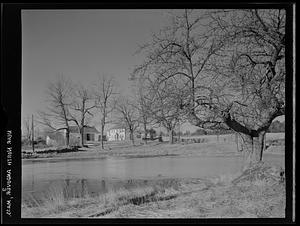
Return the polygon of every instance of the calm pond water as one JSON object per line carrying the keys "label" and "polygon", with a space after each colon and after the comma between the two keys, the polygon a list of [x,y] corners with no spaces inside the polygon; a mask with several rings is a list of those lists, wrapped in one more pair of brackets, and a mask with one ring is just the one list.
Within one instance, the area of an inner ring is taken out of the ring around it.
{"label": "calm pond water", "polygon": [[[242,166],[242,156],[228,157],[182,157],[174,156],[172,157],[159,157],[137,158],[104,158],[61,160],[23,160],[22,165],[22,192],[23,198],[31,195],[35,196],[58,184],[62,184],[70,190],[80,193],[86,192],[87,189],[89,193],[98,193],[105,192],[109,187],[118,186],[119,181],[126,181],[130,182],[131,179],[140,179],[145,181],[149,179],[162,178],[197,178],[235,173],[241,170]],[[275,163],[284,167],[284,156],[280,155],[264,154],[264,161]]]}

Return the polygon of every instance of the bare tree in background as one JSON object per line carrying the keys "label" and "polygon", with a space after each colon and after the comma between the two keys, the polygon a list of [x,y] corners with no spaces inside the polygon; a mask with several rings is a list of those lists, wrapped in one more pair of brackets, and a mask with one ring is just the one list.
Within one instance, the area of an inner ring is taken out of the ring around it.
{"label": "bare tree in background", "polygon": [[74,121],[77,126],[80,134],[81,139],[81,146],[84,146],[84,129],[88,124],[89,120],[93,115],[91,111],[92,111],[92,109],[96,107],[96,103],[94,98],[92,94],[89,90],[89,89],[85,87],[81,84],[79,84],[79,85],[73,88],[73,92],[72,94],[73,98],[71,108],[72,112],[71,113],[70,121]]}
{"label": "bare tree in background", "polygon": [[104,134],[105,126],[108,121],[107,122],[108,117],[113,111],[115,107],[115,102],[116,88],[114,77],[112,76],[104,75],[104,74],[100,76],[96,84],[95,96],[96,100],[96,106],[99,111],[101,115],[100,124],[101,122],[101,148],[104,149],[104,143],[103,138]]}
{"label": "bare tree in background", "polygon": [[172,17],[171,25],[163,28],[158,34],[153,35],[153,42],[145,45],[142,49],[147,55],[144,63],[135,69],[134,74],[142,76],[150,72],[160,83],[173,78],[183,81],[188,87],[190,91],[181,108],[185,111],[191,124],[204,128],[227,128],[240,133],[244,140],[243,147],[248,154],[246,166],[261,161],[264,146],[263,142],[266,131],[275,117],[285,114],[285,94],[284,90],[285,72],[285,11],[278,9],[268,9],[262,10],[252,9],[248,10],[186,10]]}
{"label": "bare tree in background", "polygon": [[72,103],[71,94],[72,90],[72,86],[71,81],[63,77],[65,76],[61,76],[54,82],[49,84],[46,92],[48,97],[47,102],[48,102],[47,111],[39,111],[39,117],[38,122],[44,125],[48,128],[54,131],[58,131],[62,130],[66,131],[66,145],[69,146],[70,134],[70,121],[71,117],[70,112],[70,108]]}
{"label": "bare tree in background", "polygon": [[153,103],[154,99],[150,97],[150,93],[148,84],[146,79],[142,77],[141,77],[134,81],[136,81],[136,83],[134,87],[135,101],[138,104],[134,105],[137,109],[139,116],[139,124],[143,126],[142,127],[144,132],[144,141],[147,145],[147,137],[149,130],[149,126],[154,120],[152,116],[151,115],[151,110]]}
{"label": "bare tree in background", "polygon": [[153,82],[152,85],[150,97],[152,100],[152,104],[149,109],[149,113],[154,121],[156,123],[162,126],[167,130],[169,137],[169,143],[172,144],[174,143],[174,134],[176,126],[178,126],[180,121],[183,119],[183,112],[181,108],[182,100],[184,93],[182,89],[178,86],[177,81],[173,79],[170,79],[163,82]]}
{"label": "bare tree in background", "polygon": [[172,18],[171,25],[163,28],[158,34],[154,34],[152,42],[144,45],[140,50],[146,53],[146,57],[145,62],[134,69],[133,77],[147,77],[151,76],[152,80],[156,80],[158,84],[163,84],[167,81],[172,79],[173,80],[181,81],[189,92],[188,96],[185,95],[185,100],[180,102],[180,108],[188,114],[195,115],[194,113],[195,109],[193,105],[196,103],[196,90],[200,90],[200,83],[203,88],[201,80],[206,70],[206,65],[212,55],[218,51],[223,46],[215,44],[215,36],[210,32],[203,30],[205,25],[202,25],[202,20],[207,18],[206,11],[201,13],[190,10],[184,10],[183,14],[178,15],[174,14]]}
{"label": "bare tree in background", "polygon": [[130,141],[131,139],[133,146],[134,144],[134,133],[139,126],[139,119],[137,110],[135,106],[134,107],[134,103],[127,98],[123,97],[119,97],[116,104],[116,112],[118,115],[118,120],[120,125],[124,125],[127,131],[129,131],[130,135]]}

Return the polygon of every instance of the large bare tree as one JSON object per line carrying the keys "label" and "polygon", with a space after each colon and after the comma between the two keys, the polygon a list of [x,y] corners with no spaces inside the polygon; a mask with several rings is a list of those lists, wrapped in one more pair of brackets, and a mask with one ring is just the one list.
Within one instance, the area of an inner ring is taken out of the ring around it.
{"label": "large bare tree", "polygon": [[104,75],[100,75],[96,84],[95,96],[96,100],[96,106],[100,113],[101,133],[101,148],[104,149],[104,143],[103,139],[106,122],[107,124],[109,115],[114,111],[116,100],[115,102],[115,97],[117,93],[116,90],[116,86],[115,81],[113,76],[102,74]]}
{"label": "large bare tree", "polygon": [[84,146],[84,128],[88,126],[89,121],[93,115],[92,111],[96,106],[96,104],[95,99],[90,90],[81,84],[80,84],[73,88],[72,99],[71,112],[70,121],[72,121],[77,125],[80,135],[81,139],[81,146]]}
{"label": "large bare tree", "polygon": [[150,88],[148,79],[144,78],[145,77],[140,77],[140,78],[133,80],[135,81],[133,89],[135,101],[137,103],[133,106],[135,106],[138,112],[139,118],[139,123],[141,126],[144,132],[144,141],[147,145],[147,137],[149,130],[149,126],[153,124],[154,120],[151,114],[151,110],[153,106],[154,102],[153,103],[154,99],[155,98],[151,97],[151,90]]}
{"label": "large bare tree", "polygon": [[[219,98],[218,105],[212,101],[209,102],[211,107],[217,108],[222,102],[223,108],[219,110],[219,116],[228,127],[241,134],[243,141],[243,149],[248,153],[247,163],[249,164],[258,162],[262,160],[263,155],[265,135],[273,120],[277,117],[285,114],[285,11],[281,9],[267,9],[263,10],[254,9],[250,10],[243,10],[230,12],[224,15],[216,12],[213,16],[213,22],[217,31],[227,38],[228,41],[223,51],[224,56],[216,55],[211,69],[212,75],[216,76],[216,81],[223,81],[221,84],[222,90],[218,95],[212,94]],[[221,93],[225,96],[220,99]]]}
{"label": "large bare tree", "polygon": [[66,133],[66,145],[69,146],[70,134],[70,119],[71,121],[70,109],[72,102],[71,94],[72,92],[72,85],[71,81],[67,79],[62,75],[57,78],[55,82],[49,83],[48,87],[46,91],[47,95],[47,101],[48,105],[46,111],[39,111],[39,117],[38,122],[44,125],[48,128],[54,131],[59,131],[64,130]]}
{"label": "large bare tree", "polygon": [[172,144],[174,143],[174,135],[175,129],[183,119],[183,113],[182,106],[184,94],[184,89],[181,88],[178,83],[175,79],[169,79],[163,82],[152,82],[152,86],[150,89],[150,93],[149,97],[151,98],[152,105],[148,110],[151,117],[153,121],[166,129],[168,133],[169,137],[169,143]]}
{"label": "large bare tree", "polygon": [[125,126],[126,130],[129,131],[130,139],[131,140],[133,145],[134,145],[134,133],[139,126],[139,119],[138,112],[135,106],[134,105],[133,101],[128,98],[120,96],[117,101],[115,111],[116,109],[118,124]]}
{"label": "large bare tree", "polygon": [[284,90],[285,72],[285,11],[280,9],[268,9],[262,10],[255,9],[251,10],[185,10],[181,13],[174,14],[169,26],[165,27],[157,34],[153,35],[153,41],[142,47],[146,56],[144,63],[135,69],[134,74],[142,76],[150,72],[160,83],[173,78],[183,81],[189,87],[189,94],[182,105],[182,109],[186,111],[189,121],[194,125],[204,128],[218,128],[222,127],[230,129],[241,134],[244,142],[243,148],[248,154],[246,166],[262,160],[264,136],[273,119],[285,113],[285,94]]}

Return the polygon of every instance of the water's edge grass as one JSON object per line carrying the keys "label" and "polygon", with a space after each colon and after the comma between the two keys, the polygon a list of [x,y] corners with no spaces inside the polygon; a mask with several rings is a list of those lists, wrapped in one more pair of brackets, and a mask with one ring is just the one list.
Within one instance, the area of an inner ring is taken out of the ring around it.
{"label": "water's edge grass", "polygon": [[198,179],[159,179],[148,181],[150,182],[143,186],[138,185],[132,188],[123,188],[110,190],[103,194],[92,196],[87,192],[80,197],[76,197],[71,194],[66,195],[64,190],[60,187],[55,187],[49,190],[45,195],[43,202],[34,201],[28,202],[23,201],[22,206],[22,218],[31,217],[37,218],[41,217],[70,218],[97,218],[101,217],[118,218],[185,218],[189,217],[196,218],[217,218],[222,217],[226,218],[235,217],[239,218],[250,217],[284,217],[285,213],[285,185],[284,181],[277,180],[271,177],[262,177],[245,180],[241,183],[231,183],[238,175],[223,175],[218,177]]}

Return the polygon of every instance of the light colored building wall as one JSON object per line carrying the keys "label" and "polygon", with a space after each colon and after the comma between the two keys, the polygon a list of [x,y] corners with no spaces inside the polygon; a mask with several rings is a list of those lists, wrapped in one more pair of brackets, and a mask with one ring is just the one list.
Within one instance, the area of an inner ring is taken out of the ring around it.
{"label": "light colored building wall", "polygon": [[71,133],[70,136],[70,142],[69,140],[70,145],[76,145],[74,146],[80,145],[80,134],[78,133]]}
{"label": "light colored building wall", "polygon": [[46,144],[50,146],[57,146],[58,145],[57,141],[56,141],[52,139],[48,136],[46,138]]}
{"label": "light colored building wall", "polygon": [[107,137],[108,141],[114,141],[121,140],[119,141],[124,140],[125,140],[126,136],[126,134],[125,129],[121,128],[119,129],[112,129],[107,132]]}
{"label": "light colored building wall", "polygon": [[60,137],[52,138],[48,136],[46,138],[46,144],[50,146],[60,146],[65,145],[65,141],[64,137]]}
{"label": "light colored building wall", "polygon": [[[95,133],[84,133],[84,141],[88,143],[89,142],[98,142],[99,136],[101,134]],[[73,145],[80,145],[80,143],[81,135],[78,133],[71,133],[70,136],[70,144]],[[87,140],[87,134],[89,134],[89,140]]]}

